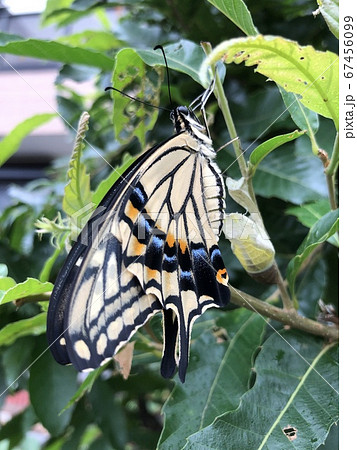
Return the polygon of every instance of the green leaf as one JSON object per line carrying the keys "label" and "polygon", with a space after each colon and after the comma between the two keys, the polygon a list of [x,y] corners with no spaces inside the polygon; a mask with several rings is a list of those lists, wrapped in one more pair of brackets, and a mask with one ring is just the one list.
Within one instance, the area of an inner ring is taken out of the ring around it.
{"label": "green leaf", "polygon": [[58,257],[61,253],[62,252],[65,245],[66,240],[68,237],[68,233],[67,233],[63,235],[58,244],[59,244],[57,248],[56,246],[53,252],[53,253],[45,262],[39,276],[39,280],[42,282],[45,282],[49,280],[52,268]]}
{"label": "green leaf", "polygon": [[49,282],[42,283],[42,282],[36,279],[32,278],[28,278],[23,282],[15,285],[4,292],[0,294],[0,304],[6,303],[31,296],[42,294],[47,292],[51,292],[53,288],[53,284]]}
{"label": "green leaf", "polygon": [[299,313],[306,317],[316,320],[320,309],[318,305],[319,300],[325,299],[325,292],[327,288],[327,281],[330,277],[327,271],[327,265],[325,260],[321,257],[315,257],[309,265],[309,270],[306,270],[301,277],[299,277],[296,289],[296,296],[299,300],[298,306],[299,308]]}
{"label": "green leaf", "polygon": [[29,336],[33,335],[35,336],[40,335],[46,332],[46,323],[47,313],[41,313],[33,317],[12,322],[4,326],[0,331],[0,346],[6,346],[10,345],[15,342],[19,338],[25,336]]}
{"label": "green leaf", "polygon": [[264,142],[256,147],[251,154],[249,158],[249,161],[251,165],[251,169],[253,174],[254,174],[257,167],[264,158],[275,149],[290,141],[294,140],[305,133],[302,131],[294,130],[296,131],[282,135],[276,136]]}
{"label": "green leaf", "polygon": [[135,157],[130,157],[119,167],[115,168],[107,178],[101,181],[97,188],[93,194],[92,202],[97,206],[101,202],[105,195],[119,178],[123,174],[127,168],[131,166],[136,159]]}
{"label": "green leaf", "polygon": [[294,297],[294,286],[296,277],[302,264],[316,247],[322,243],[328,240],[331,236],[337,232],[339,223],[338,210],[334,210],[327,213],[313,225],[308,234],[298,249],[295,257],[289,262],[287,270],[287,278],[292,296]]}
{"label": "green leaf", "polygon": [[54,41],[48,41],[36,39],[24,39],[18,36],[0,33],[0,52],[5,53],[41,59],[48,61],[57,61],[62,63],[86,65],[91,66],[110,71],[113,67],[113,60],[104,54],[99,52],[82,48],[73,47]]}
{"label": "green leaf", "polygon": [[35,337],[24,336],[23,338],[16,339],[15,342],[5,348],[1,348],[2,358],[2,365],[4,369],[5,377],[5,381],[8,386],[14,387],[15,381],[26,371],[33,361],[33,352],[37,342],[37,338]]}
{"label": "green leaf", "polygon": [[318,147],[315,139],[315,135],[318,130],[319,126],[319,118],[317,114],[313,111],[303,106],[296,93],[289,93],[279,86],[278,86],[282,97],[285,104],[289,112],[292,119],[299,128],[306,131],[311,140],[313,153],[316,155],[318,151]]}
{"label": "green leaf", "polygon": [[337,130],[339,125],[338,120],[338,91],[339,87],[338,72],[339,65],[337,55],[329,51],[323,52],[315,50],[312,46],[299,46],[297,42],[291,41],[280,37],[260,35],[256,37],[231,39],[218,45],[207,58],[201,70],[202,78],[206,76],[208,67],[222,59],[226,63],[234,62],[238,64],[244,61],[247,66],[256,66],[255,71],[259,72],[283,87],[288,92],[292,92],[298,95],[302,104],[321,115],[333,119]]}
{"label": "green leaf", "polygon": [[321,13],[325,20],[330,30],[335,36],[338,40],[339,36],[339,0],[317,0],[319,7],[317,11]]}
{"label": "green leaf", "polygon": [[56,41],[73,47],[87,48],[99,51],[100,52],[105,52],[113,49],[117,49],[121,45],[121,41],[115,37],[113,33],[103,31],[93,30],[86,30],[81,32],[70,35],[62,36]]}
{"label": "green leaf", "polygon": [[42,22],[42,26],[46,26],[54,22],[51,20],[52,16],[57,14],[55,13],[61,13],[62,10],[70,7],[73,2],[73,0],[47,0],[45,9],[42,13],[41,18]]}
{"label": "green leaf", "polygon": [[[328,196],[324,172],[321,162],[312,153],[310,149],[303,151],[299,150],[295,144],[295,148],[287,149],[283,152],[274,152],[259,165],[255,174],[253,182],[256,194],[267,198],[276,197],[297,204],[315,201]],[[297,144],[304,139],[304,135],[295,143]]]}
{"label": "green leaf", "polygon": [[[331,210],[330,202],[326,199],[321,199],[319,201],[302,205],[301,206],[291,207],[286,210],[286,213],[296,216],[299,221],[306,227],[310,228],[321,218]],[[338,246],[338,238],[336,234],[327,240],[333,245]]]}
{"label": "green leaf", "polygon": [[[0,299],[2,294],[3,296],[4,294],[4,292],[13,287],[16,285],[16,281],[13,278],[9,277],[1,277],[0,280]],[[2,290],[3,292],[1,292]]]}
{"label": "green leaf", "polygon": [[[168,65],[170,69],[187,74],[198,83],[201,84],[199,73],[201,65],[205,58],[205,54],[201,46],[197,45],[197,44],[187,40],[181,40],[177,43],[168,45],[164,47],[164,49]],[[146,50],[137,49],[137,53],[147,65],[154,66],[164,66],[165,64],[161,50]]]}
{"label": "green leaf", "polygon": [[41,114],[35,115],[25,120],[20,123],[3,138],[0,143],[0,166],[4,164],[19,148],[23,139],[35,129],[57,116],[56,114],[48,113]]}
{"label": "green leaf", "polygon": [[80,400],[86,393],[90,392],[92,388],[94,383],[106,368],[110,361],[107,363],[90,372],[80,386],[76,392],[68,402],[65,406],[60,413],[61,414],[69,408],[76,402]]}
{"label": "green leaf", "polygon": [[[210,426],[191,436],[185,449],[203,450],[209,446],[210,449],[233,449],[237,448],[262,450],[263,449],[317,449],[325,440],[332,425],[338,418],[338,379],[337,344],[323,345],[322,341],[312,337],[292,332],[274,333],[265,343],[255,362],[255,369],[257,376],[255,384],[241,399],[239,407],[234,411],[222,415]],[[287,427],[296,429],[296,439],[290,441],[282,431]]]}
{"label": "green leaf", "polygon": [[250,377],[253,355],[260,344],[266,323],[262,317],[242,309],[229,312],[217,325],[228,328],[230,339],[224,343],[217,343],[211,332],[205,332],[196,340],[192,344],[191,358],[185,384],[177,383],[164,407],[165,421],[164,428],[159,441],[159,449],[184,448],[186,437],[212,423],[216,416],[237,407],[241,396],[247,391]]}
{"label": "green leaf", "polygon": [[[119,51],[116,57],[113,78],[113,86],[118,89],[153,106],[159,106],[159,99],[162,70],[153,70],[147,73],[147,68],[143,60],[135,50],[128,48]],[[114,104],[114,108],[113,121],[117,138],[121,144],[128,143],[133,137],[137,137],[142,147],[145,147],[145,138],[146,132],[152,129],[156,122],[158,114],[158,109],[152,107],[138,102],[134,102],[130,99],[119,93],[113,92]]]}
{"label": "green leaf", "polygon": [[[92,194],[90,188],[90,176],[86,171],[86,167],[81,162],[82,151],[85,146],[84,142],[86,132],[88,129],[89,114],[84,112],[80,119],[75,144],[69,165],[69,169],[67,175],[69,180],[64,190],[63,209],[67,215],[75,219],[76,223],[81,229],[84,225],[93,209],[92,198]],[[79,219],[81,223],[77,223]]]}
{"label": "green leaf", "polygon": [[121,450],[125,448],[128,441],[128,424],[126,418],[125,410],[123,405],[117,401],[117,393],[115,387],[101,379],[98,379],[94,385],[92,390],[88,396],[95,412],[96,423],[100,426],[104,436],[110,441],[111,447],[108,446],[98,445],[98,449],[109,448]]}
{"label": "green leaf", "polygon": [[257,35],[258,31],[254,25],[251,15],[245,3],[241,0],[208,0],[212,4],[230,19],[234,23],[247,35]]}
{"label": "green leaf", "polygon": [[39,419],[44,426],[52,435],[56,436],[63,432],[69,423],[72,415],[72,408],[67,409],[63,414],[59,415],[60,412],[75,392],[77,388],[77,373],[73,367],[59,365],[54,359],[47,349],[36,361],[32,366],[30,370],[29,389],[31,403]]}
{"label": "green leaf", "polygon": [[300,206],[292,207],[288,208],[286,211],[287,214],[291,214],[297,217],[300,222],[307,227],[310,228],[324,215],[328,213],[331,209],[328,199],[324,199],[319,201],[312,203],[305,204]]}

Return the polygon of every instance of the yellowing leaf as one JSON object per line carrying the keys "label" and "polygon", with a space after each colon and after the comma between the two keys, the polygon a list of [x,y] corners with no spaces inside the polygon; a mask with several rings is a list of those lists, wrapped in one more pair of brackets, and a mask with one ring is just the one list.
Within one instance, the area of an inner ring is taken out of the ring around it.
{"label": "yellowing leaf", "polygon": [[230,39],[219,44],[208,57],[201,68],[201,78],[205,79],[207,75],[207,67],[222,59],[225,63],[239,63],[243,62],[248,66],[257,66],[255,70],[277,83],[288,92],[297,93],[302,104],[321,115],[333,119],[338,130],[339,87],[338,82],[338,73],[339,67],[337,55],[329,51],[323,52],[315,50],[312,46],[301,46],[296,42],[279,37],[259,35],[255,37]]}

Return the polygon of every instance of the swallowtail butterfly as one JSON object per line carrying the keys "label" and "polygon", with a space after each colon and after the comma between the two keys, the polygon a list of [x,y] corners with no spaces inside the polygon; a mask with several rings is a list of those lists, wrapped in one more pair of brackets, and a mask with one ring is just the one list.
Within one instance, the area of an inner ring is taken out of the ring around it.
{"label": "swallowtail butterfly", "polygon": [[[70,252],[57,278],[50,301],[48,313],[47,335],[53,357],[61,364],[71,363],[80,371],[96,368],[112,357],[151,316],[158,312],[162,313],[164,342],[161,369],[162,376],[166,378],[173,376],[177,366],[180,379],[184,382],[188,364],[190,337],[193,322],[209,307],[224,307],[229,301],[228,276],[217,243],[222,226],[225,203],[225,192],[220,171],[214,160],[215,154],[204,115],[204,125],[199,122],[192,105],[188,108],[180,106],[172,110],[171,116],[175,129],[174,135],[146,152],[134,162],[110,189],[82,231]],[[210,92],[206,90],[198,100],[204,114],[203,106]]]}

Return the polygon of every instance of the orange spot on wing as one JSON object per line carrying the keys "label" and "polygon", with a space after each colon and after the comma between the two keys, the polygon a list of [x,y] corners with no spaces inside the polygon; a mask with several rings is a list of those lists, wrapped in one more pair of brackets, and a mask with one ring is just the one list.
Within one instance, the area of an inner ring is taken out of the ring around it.
{"label": "orange spot on wing", "polygon": [[146,248],[146,245],[139,242],[137,238],[134,236],[133,235],[131,239],[132,241],[132,254],[137,255],[137,256],[141,255],[145,252]]}
{"label": "orange spot on wing", "polygon": [[155,269],[152,269],[148,267],[146,267],[147,278],[148,280],[153,279],[157,280],[158,282],[158,276],[159,272]]}
{"label": "orange spot on wing", "polygon": [[228,275],[226,269],[224,268],[225,269],[220,269],[217,271],[216,278],[218,282],[224,285],[227,285],[228,283]]}
{"label": "orange spot on wing", "polygon": [[130,200],[129,200],[126,207],[125,212],[126,215],[130,218],[133,223],[135,222],[139,214],[139,213],[138,209],[134,207]]}
{"label": "orange spot on wing", "polygon": [[186,253],[185,252],[187,248],[187,244],[186,241],[180,240],[179,243],[180,249],[182,253]]}
{"label": "orange spot on wing", "polygon": [[173,235],[169,233],[168,232],[166,239],[166,241],[169,246],[169,247],[173,247],[175,243],[175,239]]}

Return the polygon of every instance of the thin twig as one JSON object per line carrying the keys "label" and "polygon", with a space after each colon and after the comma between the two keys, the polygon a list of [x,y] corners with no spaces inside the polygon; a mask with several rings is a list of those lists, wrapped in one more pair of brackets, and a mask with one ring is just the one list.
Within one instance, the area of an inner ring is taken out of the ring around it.
{"label": "thin twig", "polygon": [[231,295],[231,302],[269,318],[276,320],[293,328],[299,329],[315,335],[321,336],[330,340],[338,340],[339,334],[338,328],[334,326],[328,326],[299,315],[295,309],[288,309],[290,310],[279,308],[266,302],[260,300],[233,287],[230,287]]}

